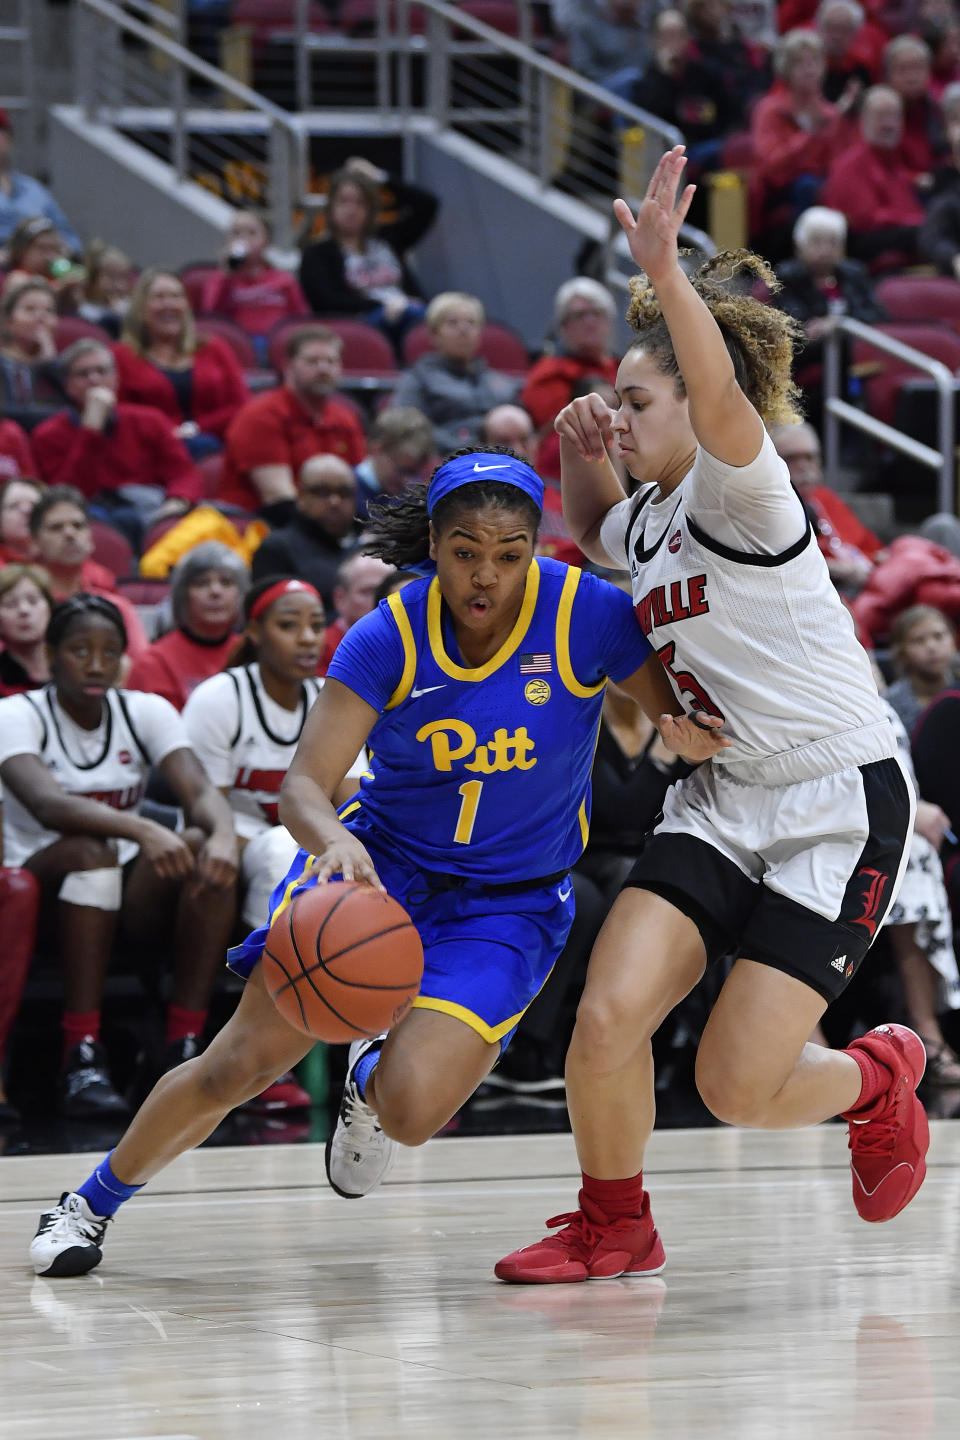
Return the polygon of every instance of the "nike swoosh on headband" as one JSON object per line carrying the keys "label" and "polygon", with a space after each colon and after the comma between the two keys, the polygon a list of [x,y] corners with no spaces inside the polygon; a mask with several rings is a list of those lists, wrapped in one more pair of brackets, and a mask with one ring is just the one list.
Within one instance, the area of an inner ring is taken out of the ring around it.
{"label": "nike swoosh on headband", "polygon": [[482,466],[475,462],[473,468],[474,472],[479,473],[500,469],[511,468],[506,464]]}

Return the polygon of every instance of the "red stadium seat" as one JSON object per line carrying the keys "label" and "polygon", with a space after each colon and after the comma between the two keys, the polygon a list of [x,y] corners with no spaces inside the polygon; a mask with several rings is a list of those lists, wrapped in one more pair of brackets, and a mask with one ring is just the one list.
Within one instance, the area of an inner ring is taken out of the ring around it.
{"label": "red stadium seat", "polygon": [[[519,18],[517,5],[511,0],[461,0],[459,7],[462,12],[508,36],[515,37],[519,34]],[[463,31],[463,35],[467,36],[471,32]]]}
{"label": "red stadium seat", "polygon": [[[373,35],[377,29],[378,0],[346,0],[339,10],[338,27],[347,38],[354,39]],[[424,32],[426,24],[425,13],[421,7],[413,6],[409,8],[409,34],[418,36]],[[391,32],[395,33],[398,27],[397,6],[390,0],[388,12],[388,21]]]}
{"label": "red stadium seat", "polygon": [[321,326],[335,331],[343,341],[343,371],[345,379],[393,379],[397,373],[396,357],[389,343],[379,331],[361,321],[338,318],[317,317],[313,320],[284,320],[272,329],[268,338],[268,363],[281,374],[287,365],[286,347],[293,334]]}
{"label": "red stadium seat", "polygon": [[185,266],[179,272],[179,277],[184,286],[191,307],[195,314],[203,314],[203,298],[209,280],[214,276],[222,273],[221,267],[211,263],[198,263]]}
{"label": "red stadium seat", "polygon": [[[480,345],[480,353],[492,368],[514,375],[525,374],[529,368],[530,360],[527,348],[522,339],[510,328],[497,322],[485,322]],[[434,348],[431,332],[426,324],[422,323],[411,330],[405,338],[403,350],[404,363],[409,365]]]}
{"label": "red stadium seat", "polygon": [[[914,379],[923,374],[906,362],[877,350],[858,339],[852,349],[852,365],[866,371],[865,384],[869,414],[889,424],[893,423],[898,395],[907,379]],[[960,336],[945,326],[889,322],[879,325],[877,329],[943,363],[956,375],[960,368]]]}
{"label": "red stadium seat", "polygon": [[[138,607],[157,606],[168,597],[170,590],[168,581],[160,579],[136,577],[119,577],[117,587],[118,591],[133,604]],[[159,525],[149,531],[147,548],[162,533]],[[171,528],[172,522],[159,522],[166,528]]]}
{"label": "red stadium seat", "polygon": [[58,318],[54,333],[54,342],[56,350],[60,353],[75,341],[84,338],[93,338],[103,342],[109,346],[115,343],[104,329],[95,323],[78,316],[64,316]]}
{"label": "red stadium seat", "polygon": [[212,499],[217,495],[221,481],[224,465],[222,451],[207,456],[198,461],[196,467],[200,473],[203,480],[205,498]]}
{"label": "red stadium seat", "polygon": [[195,320],[198,334],[216,336],[229,345],[242,368],[246,370],[256,370],[258,366],[257,355],[252,341],[245,331],[229,320],[211,316],[200,316]]}
{"label": "red stadium seat", "polygon": [[895,322],[920,322],[943,321],[960,333],[960,282],[945,276],[913,275],[890,275],[878,281],[876,288],[877,297]]}
{"label": "red stadium seat", "polygon": [[132,547],[124,535],[108,523],[92,518],[91,529],[94,545],[92,558],[112,572],[118,579],[129,575],[133,569],[134,555]]}

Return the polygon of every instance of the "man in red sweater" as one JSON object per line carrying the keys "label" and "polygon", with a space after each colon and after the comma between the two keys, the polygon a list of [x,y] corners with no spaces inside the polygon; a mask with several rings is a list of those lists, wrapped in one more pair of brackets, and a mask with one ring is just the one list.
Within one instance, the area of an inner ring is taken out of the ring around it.
{"label": "man in red sweater", "polygon": [[340,336],[320,324],[290,336],[283,386],[257,396],[243,407],[227,429],[223,474],[217,499],[250,511],[258,511],[272,525],[282,525],[293,516],[297,476],[305,460],[322,452],[336,455],[355,467],[367,452],[361,424],[354,411],[333,396],[342,376]]}
{"label": "man in red sweater", "polygon": [[144,523],[183,513],[202,497],[202,480],[186,448],[174,434],[169,419],[155,408],[117,401],[115,364],[109,347],[94,339],[79,339],[60,356],[65,388],[74,406],[43,421],[32,433],[31,440],[40,476],[49,484],[72,484],[90,500],[105,503],[108,509],[121,502],[132,507]]}
{"label": "man in red sweater", "polygon": [[791,482],[806,506],[816,519],[818,544],[826,559],[831,578],[839,590],[855,593],[866,581],[883,549],[879,538],[863,524],[837,493],[824,483],[821,461],[821,448],[817,434],[811,425],[803,423],[776,427],[772,432],[775,449],[788,466]]}
{"label": "man in red sweater", "polygon": [[861,115],[861,137],[833,162],[820,200],[824,206],[841,211],[848,219],[850,254],[865,261],[878,260],[885,269],[901,267],[915,257],[919,227],[925,215],[915,184],[915,175],[902,155],[903,103],[897,92],[888,86],[878,84],[865,93]]}

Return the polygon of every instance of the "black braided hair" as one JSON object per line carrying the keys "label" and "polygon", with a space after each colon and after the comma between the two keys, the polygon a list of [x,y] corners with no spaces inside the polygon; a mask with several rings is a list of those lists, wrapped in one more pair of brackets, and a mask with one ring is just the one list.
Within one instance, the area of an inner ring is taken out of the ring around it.
{"label": "black braided hair", "polygon": [[[522,512],[535,540],[542,515],[533,500],[516,487],[496,480],[479,480],[462,486],[441,499],[434,508],[432,517],[428,516],[426,498],[430,482],[421,482],[410,487],[399,500],[368,506],[372,532],[364,547],[366,552],[400,568],[421,563],[429,556],[429,532],[431,520],[438,534],[451,527],[463,514],[489,508]],[[483,444],[467,446],[449,454],[434,471],[431,478],[450,460],[473,454],[501,454],[527,464],[523,457],[508,446]]]}
{"label": "black braided hair", "polygon": [[117,630],[125,651],[128,643],[127,631],[120,609],[105,597],[81,592],[57,603],[54,607],[45,634],[45,642],[54,650],[66,637],[75,622],[89,615],[96,615],[111,622]]}

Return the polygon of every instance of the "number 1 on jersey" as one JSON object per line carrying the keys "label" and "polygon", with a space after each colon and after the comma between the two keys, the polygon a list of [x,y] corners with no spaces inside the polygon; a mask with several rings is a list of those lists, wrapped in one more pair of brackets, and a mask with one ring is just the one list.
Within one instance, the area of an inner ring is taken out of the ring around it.
{"label": "number 1 on jersey", "polygon": [[470,844],[484,782],[480,780],[472,780],[460,785],[458,793],[463,797],[453,842],[460,844]]}

